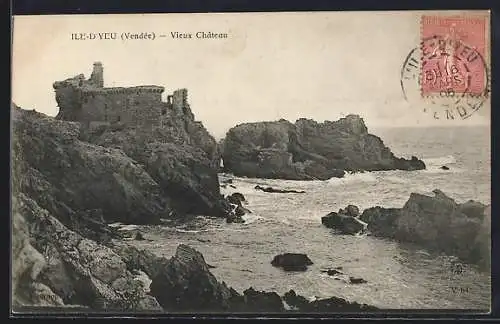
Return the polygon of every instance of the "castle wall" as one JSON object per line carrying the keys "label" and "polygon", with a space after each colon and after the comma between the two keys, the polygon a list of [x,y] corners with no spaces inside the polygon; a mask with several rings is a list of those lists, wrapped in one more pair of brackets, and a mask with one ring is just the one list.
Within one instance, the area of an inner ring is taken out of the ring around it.
{"label": "castle wall", "polygon": [[104,88],[103,68],[101,62],[95,62],[91,77],[87,80],[83,74],[61,81],[54,82],[53,86],[56,92],[56,99],[60,108],[58,119],[77,121],[88,127],[100,127],[104,125],[112,125],[117,123],[140,127],[140,129],[148,130],[158,127],[173,127],[176,122],[185,119],[194,120],[194,116],[191,111],[187,99],[187,89],[179,89],[174,91],[172,95],[167,96],[167,102],[162,101],[163,86],[146,85],[133,87],[120,87]]}
{"label": "castle wall", "polygon": [[56,89],[56,100],[57,104],[60,109],[57,118],[65,120],[75,121],[79,121],[81,117],[82,110],[81,99],[81,94],[79,90],[70,85],[63,85]]}
{"label": "castle wall", "polygon": [[82,112],[80,115],[80,120],[86,122],[97,121],[108,122],[112,124],[117,122],[124,123],[131,125],[150,125],[152,126],[159,125],[161,112],[161,92],[152,92],[135,90],[115,90],[111,89],[106,91],[92,91],[84,92],[82,98]]}

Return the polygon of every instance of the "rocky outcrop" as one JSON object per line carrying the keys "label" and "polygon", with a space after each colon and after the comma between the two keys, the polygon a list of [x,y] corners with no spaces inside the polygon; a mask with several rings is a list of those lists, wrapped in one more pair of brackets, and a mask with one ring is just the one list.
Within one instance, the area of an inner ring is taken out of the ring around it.
{"label": "rocky outcrop", "polygon": [[360,217],[360,219],[368,224],[367,229],[372,235],[377,236],[391,238],[395,238],[398,230],[397,226],[396,221],[401,215],[401,208],[385,208],[378,206],[365,209]]}
{"label": "rocky outcrop", "polygon": [[305,193],[305,191],[301,191],[284,189],[278,189],[270,187],[263,187],[259,185],[258,185],[254,187],[254,189],[269,193]]}
{"label": "rocky outcrop", "polygon": [[358,219],[352,216],[345,215],[340,213],[332,212],[327,215],[322,217],[321,220],[322,224],[329,228],[336,229],[339,233],[349,235],[354,235],[364,231],[364,224]]}
{"label": "rocky outcrop", "polygon": [[332,212],[321,218],[321,221],[324,226],[334,229],[342,234],[352,235],[360,233],[364,231],[367,224],[359,219],[358,220],[359,212],[359,207],[352,205],[348,205],[345,209],[341,209],[337,212]]}
{"label": "rocky outcrop", "polygon": [[359,312],[376,312],[380,310],[376,307],[364,304],[360,304],[356,302],[349,302],[341,298],[335,297],[324,299],[315,300],[311,302],[301,296],[296,294],[292,289],[283,296],[283,300],[292,308],[292,311],[296,311],[313,313],[340,312],[350,312],[354,313]]}
{"label": "rocky outcrop", "polygon": [[[80,228],[102,228],[102,222],[118,222],[141,224],[157,223],[162,218],[182,217],[187,214],[197,214],[225,217],[230,207],[220,194],[216,170],[211,167],[211,161],[200,147],[185,144],[165,143],[149,140],[136,134],[134,129],[128,128],[113,131],[107,129],[97,137],[96,133],[92,136],[78,123],[58,120],[36,112],[13,107],[13,149],[17,156],[16,163],[22,191],[66,225],[73,229],[77,221]],[[86,142],[90,139],[96,143]]]}
{"label": "rocky outcrop", "polygon": [[368,223],[368,230],[373,234],[379,236],[393,238],[397,240],[413,242],[430,249],[454,255],[467,262],[488,266],[490,262],[490,256],[489,252],[491,227],[490,207],[475,201],[470,201],[460,204],[456,202],[441,191],[436,189],[433,196],[412,193],[409,199],[401,209],[393,208],[389,209],[378,207],[366,209],[360,217],[364,221]]}
{"label": "rocky outcrop", "polygon": [[244,176],[262,178],[275,178],[295,180],[324,180],[333,177],[343,177],[346,171],[403,170],[414,170],[425,169],[425,164],[414,156],[409,160],[396,157],[378,136],[369,134],[363,120],[358,115],[351,115],[334,122],[328,121],[320,123],[307,119],[300,119],[293,124],[283,119],[273,122],[261,122],[241,124],[229,130],[224,140],[223,156],[224,170],[239,176]]}
{"label": "rocky outcrop", "polygon": [[83,133],[82,137],[92,143],[100,146],[120,149],[128,156],[138,162],[160,187],[166,196],[170,197],[170,203],[178,214],[199,214],[225,217],[227,208],[221,195],[217,173],[219,160],[216,143],[210,135],[198,124],[196,140],[190,137],[190,133],[184,128],[185,120],[172,118],[168,127],[157,129],[151,134],[144,134],[138,129],[131,127],[126,127],[117,130],[110,127],[103,129],[102,132]]}
{"label": "rocky outcrop", "polygon": [[224,283],[220,284],[212,274],[211,274],[202,254],[186,245],[179,245],[175,255],[167,264],[156,276],[152,277],[151,292],[158,300],[167,311],[176,311],[180,312],[189,311],[221,311],[230,309],[230,298],[235,292],[230,290]]}
{"label": "rocky outcrop", "polygon": [[286,271],[306,271],[308,266],[313,264],[313,263],[306,254],[296,253],[283,253],[285,254],[276,255],[270,263],[275,267],[280,267]]}
{"label": "rocky outcrop", "polygon": [[[161,307],[153,297],[147,294],[147,289],[137,277],[127,269],[121,257],[110,248],[95,241],[83,237],[77,233],[70,230],[34,201],[20,192],[13,199],[13,222],[19,226],[14,227],[13,236],[17,242],[14,249],[13,282],[13,295],[14,307],[37,306],[57,306],[82,305],[94,310],[117,311],[162,311]],[[23,238],[25,232],[30,239]]]}
{"label": "rocky outcrop", "polygon": [[226,201],[231,205],[231,209],[226,219],[227,223],[244,223],[244,219],[241,217],[244,215],[251,212],[248,208],[243,207],[242,203],[246,201],[245,197],[240,193],[236,192],[226,197]]}
{"label": "rocky outcrop", "polygon": [[26,194],[63,223],[71,228],[90,228],[94,223],[97,230],[104,219],[109,222],[120,221],[131,223],[156,223],[162,217],[168,217],[171,209],[160,186],[156,183],[143,167],[120,150],[91,144],[79,140],[80,130],[79,124],[57,120],[39,113],[13,107],[13,163],[15,167],[13,176],[20,187],[20,191]]}

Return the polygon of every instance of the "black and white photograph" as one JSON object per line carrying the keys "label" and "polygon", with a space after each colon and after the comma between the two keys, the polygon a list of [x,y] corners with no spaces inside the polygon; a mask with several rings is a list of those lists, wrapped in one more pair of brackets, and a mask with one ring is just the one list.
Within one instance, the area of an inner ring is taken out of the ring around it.
{"label": "black and white photograph", "polygon": [[491,308],[491,96],[490,11],[388,11],[128,14],[13,16],[12,41],[11,167],[11,313],[188,314],[295,314],[378,313],[397,310],[489,313]]}

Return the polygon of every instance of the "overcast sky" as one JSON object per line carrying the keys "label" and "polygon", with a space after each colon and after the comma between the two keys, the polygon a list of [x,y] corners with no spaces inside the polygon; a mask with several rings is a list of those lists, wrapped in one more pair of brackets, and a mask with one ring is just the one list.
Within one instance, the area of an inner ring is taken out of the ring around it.
{"label": "overcast sky", "polygon": [[[105,87],[150,84],[163,85],[169,93],[178,88],[188,88],[191,107],[197,119],[203,122],[211,133],[219,139],[231,127],[239,123],[284,118],[293,121],[301,117],[313,118],[319,121],[336,119],[350,113],[360,114],[369,126],[452,125],[489,123],[489,103],[466,121],[435,120],[403,99],[400,83],[401,68],[408,53],[419,44],[420,14],[413,12],[319,12],[312,13],[173,14],[161,15],[24,16],[14,18],[13,81],[13,101],[23,108],[36,110],[55,117],[58,111],[51,83],[83,73],[89,78],[94,61],[102,61],[104,68]],[[157,39],[128,41],[116,40],[71,40],[71,33],[116,32],[155,32]],[[205,39],[171,39],[170,32],[203,32],[228,33],[228,38],[223,40]]]}

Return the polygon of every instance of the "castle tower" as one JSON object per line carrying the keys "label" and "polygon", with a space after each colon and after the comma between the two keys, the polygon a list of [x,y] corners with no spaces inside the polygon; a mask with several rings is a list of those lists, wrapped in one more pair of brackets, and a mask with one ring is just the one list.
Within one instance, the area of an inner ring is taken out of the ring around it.
{"label": "castle tower", "polygon": [[185,107],[188,106],[187,99],[187,89],[178,89],[173,92],[172,99],[172,103],[174,111],[180,114],[184,114],[185,112]]}
{"label": "castle tower", "polygon": [[103,71],[103,67],[101,62],[95,62],[93,65],[93,71],[90,77],[90,81],[97,87],[101,87],[100,88],[104,87]]}

